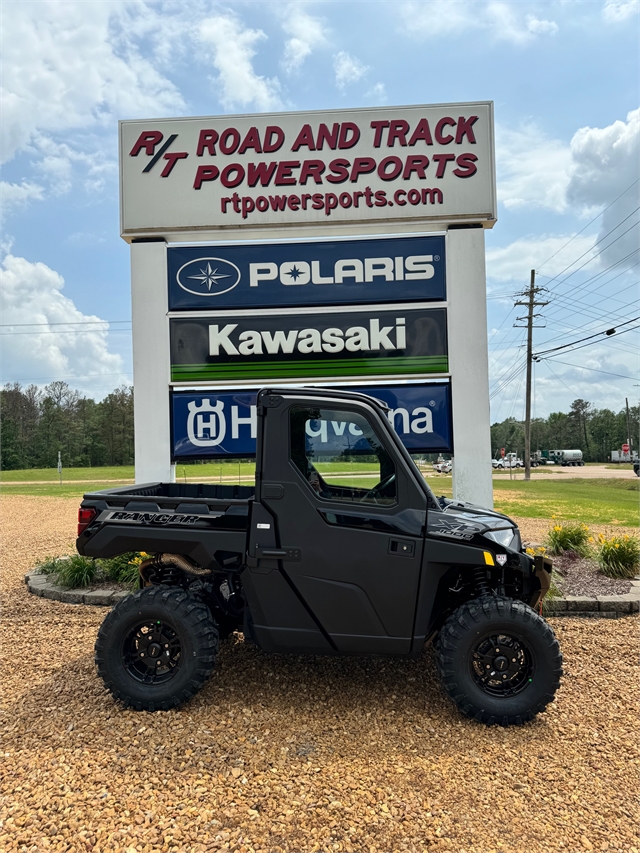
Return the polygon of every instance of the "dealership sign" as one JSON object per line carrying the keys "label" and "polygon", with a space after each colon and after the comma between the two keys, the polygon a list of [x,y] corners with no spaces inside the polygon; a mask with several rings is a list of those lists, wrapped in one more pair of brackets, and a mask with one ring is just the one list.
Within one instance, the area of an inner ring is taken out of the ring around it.
{"label": "dealership sign", "polygon": [[[173,393],[171,399],[173,459],[199,458],[246,457],[255,456],[257,430],[256,391],[219,391],[198,392],[182,391]],[[450,407],[450,386],[446,383],[347,388],[381,399],[389,406],[388,417],[405,445],[410,452],[452,452],[452,427]],[[317,449],[328,454],[332,452],[334,440],[344,432],[344,424],[331,421],[318,421],[307,424],[307,430]]]}
{"label": "dealership sign", "polygon": [[445,240],[443,235],[400,238],[218,245],[202,245],[186,247],[169,247],[168,257],[169,310],[215,310],[221,308],[275,307],[440,301],[445,299]]}
{"label": "dealership sign", "polygon": [[448,372],[446,308],[405,309],[399,306],[394,309],[312,313],[266,313],[251,315],[221,315],[170,319],[171,381],[178,382],[218,381],[306,380],[310,378],[331,377],[444,374]]}
{"label": "dealership sign", "polygon": [[121,234],[126,237],[144,232],[226,228],[239,225],[260,226],[331,224],[337,222],[424,220],[452,221],[473,219],[491,227],[497,215],[493,142],[493,110],[490,101],[461,104],[173,119],[121,121],[120,126]]}

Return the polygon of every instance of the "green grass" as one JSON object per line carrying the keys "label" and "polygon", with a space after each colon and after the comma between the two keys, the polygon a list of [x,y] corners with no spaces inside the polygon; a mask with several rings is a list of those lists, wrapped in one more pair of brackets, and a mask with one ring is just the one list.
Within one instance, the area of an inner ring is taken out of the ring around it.
{"label": "green grass", "polygon": [[[533,480],[527,483],[521,479],[495,478],[493,482],[496,509],[510,515],[535,518],[553,518],[599,524],[639,526],[639,495],[640,479],[583,479],[579,477],[579,469],[572,469],[565,480]],[[81,498],[84,493],[126,485],[112,480],[127,480],[133,483],[133,467],[111,467],[107,468],[78,468],[63,470],[63,485],[59,486],[57,471],[50,469],[34,469],[26,471],[3,471],[0,492],[5,495],[25,495]],[[210,481],[237,482],[239,472],[241,477],[251,477],[255,469],[254,462],[242,462],[238,473],[238,462],[229,461],[220,463],[215,462],[198,465],[178,465],[176,469],[177,481],[183,481],[185,476],[192,483],[206,478]],[[340,474],[356,473],[361,476],[369,471],[369,467],[358,463],[326,462],[317,466],[330,482],[369,488],[376,483],[369,477],[339,477]],[[427,468],[426,478],[436,494],[452,497],[452,481],[450,476],[433,476]],[[23,486],[18,481],[28,481]],[[48,480],[44,484],[37,480]]]}
{"label": "green grass", "polygon": [[[94,482],[112,480],[134,480],[134,466],[108,466],[106,467],[96,467],[64,468],[62,474],[63,484],[70,481],[85,480]],[[56,468],[40,469],[4,470],[0,472],[0,483],[45,481],[53,483],[59,483],[59,475]]]}
{"label": "green grass", "polygon": [[588,479],[573,478],[565,480],[494,481],[494,499],[496,509],[510,515],[535,518],[555,518],[559,520],[573,520],[590,524],[605,524],[631,526],[639,526],[639,490],[640,482],[620,479]]}

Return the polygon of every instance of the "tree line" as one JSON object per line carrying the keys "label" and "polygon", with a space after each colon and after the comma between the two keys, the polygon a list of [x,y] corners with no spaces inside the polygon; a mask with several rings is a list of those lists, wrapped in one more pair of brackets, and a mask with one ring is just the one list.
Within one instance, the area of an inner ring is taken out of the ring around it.
{"label": "tree line", "polygon": [[6,384],[0,391],[1,467],[6,470],[56,467],[60,451],[63,467],[78,467],[134,464],[133,388],[125,386],[115,389],[99,403],[70,388],[66,382],[56,381],[41,389],[34,385],[23,388],[19,383]]}
{"label": "tree line", "polygon": [[[623,443],[630,439],[634,451],[640,446],[639,421],[640,407],[629,407],[628,418],[626,407],[616,413],[609,409],[597,409],[584,399],[576,399],[572,404],[568,413],[557,412],[550,414],[548,418],[536,418],[531,421],[531,450],[572,449],[582,449],[585,461],[605,462],[610,460],[612,450],[620,450]],[[504,448],[506,452],[516,452],[522,459],[524,452],[524,424],[513,418],[508,418],[500,423],[496,423],[491,426],[492,451],[494,455]]]}
{"label": "tree line", "polygon": [[[57,381],[41,389],[34,385],[23,388],[19,383],[6,384],[0,391],[1,467],[6,470],[56,467],[59,451],[64,467],[79,467],[134,464],[133,387],[123,386],[116,389],[99,402],[84,396],[64,382]],[[625,408],[616,413],[608,409],[596,409],[586,400],[578,399],[572,403],[568,413],[557,412],[532,421],[532,450],[567,449],[582,449],[586,461],[609,461],[611,450],[617,450],[631,437],[633,449],[640,447],[639,422],[639,406],[630,407],[628,420]],[[510,418],[491,426],[492,452],[496,455],[503,446],[506,452],[524,453],[524,432],[522,422]]]}

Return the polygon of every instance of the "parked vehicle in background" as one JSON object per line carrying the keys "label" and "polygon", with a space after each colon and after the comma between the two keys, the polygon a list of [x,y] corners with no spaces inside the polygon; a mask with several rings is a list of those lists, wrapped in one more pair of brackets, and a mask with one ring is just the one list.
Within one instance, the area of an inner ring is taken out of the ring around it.
{"label": "parked vehicle in background", "polygon": [[518,457],[516,453],[508,452],[503,458],[499,459],[494,467],[497,469],[519,468],[524,467],[524,462]]}
{"label": "parked vehicle in background", "polygon": [[556,459],[556,463],[566,467],[567,466],[584,466],[583,454],[581,450],[577,449],[570,450],[565,450],[557,451],[560,457]]}
{"label": "parked vehicle in background", "polygon": [[452,460],[445,460],[440,462],[438,462],[433,465],[435,471],[439,473],[451,473],[452,469]]}

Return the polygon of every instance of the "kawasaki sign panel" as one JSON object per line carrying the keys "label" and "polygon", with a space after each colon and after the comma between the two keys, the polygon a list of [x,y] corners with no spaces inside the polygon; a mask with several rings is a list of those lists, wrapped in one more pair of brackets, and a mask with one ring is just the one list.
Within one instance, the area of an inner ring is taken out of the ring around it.
{"label": "kawasaki sign panel", "polygon": [[170,311],[229,308],[271,307],[445,301],[445,240],[443,235],[402,238],[385,238],[284,243],[238,244],[189,247],[169,247],[168,254],[169,304]]}
{"label": "kawasaki sign panel", "polygon": [[283,312],[246,316],[220,315],[170,319],[171,382],[224,381],[258,381],[278,379],[306,380],[320,377],[379,376],[427,374],[446,374],[448,370],[446,308],[406,308],[398,306],[392,310],[368,310],[300,314]]}
{"label": "kawasaki sign panel", "polygon": [[[174,392],[171,399],[173,460],[193,458],[248,457],[256,455],[256,391],[197,392],[186,391]],[[380,387],[370,386],[347,389],[364,393],[382,400],[390,406],[388,416],[409,452],[452,452],[452,440],[449,384],[423,383]],[[331,454],[333,441],[343,433],[344,424],[330,421],[320,421],[306,426],[317,447]]]}
{"label": "kawasaki sign panel", "polygon": [[120,121],[121,234],[128,239],[142,233],[211,230],[241,226],[260,227],[302,226],[357,222],[450,221],[477,220],[492,228],[497,215],[493,136],[493,106],[491,102],[208,117]]}

